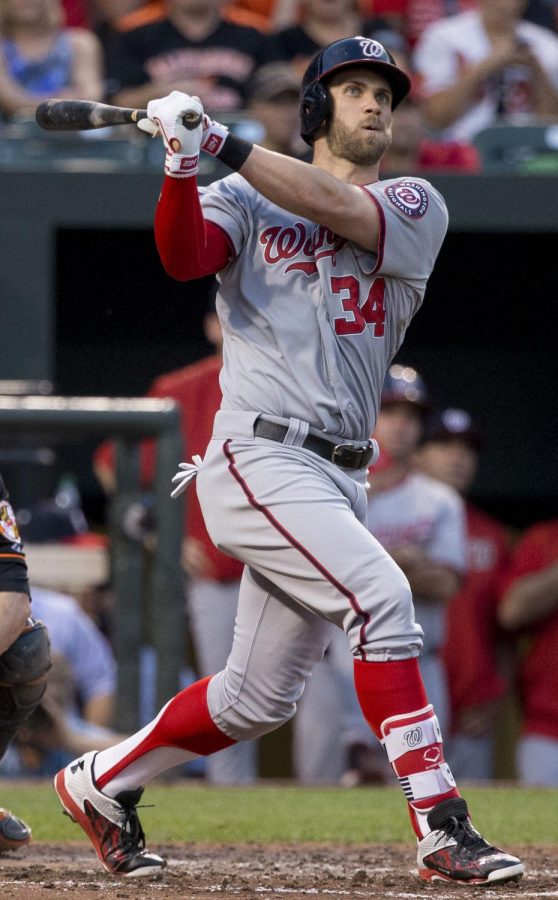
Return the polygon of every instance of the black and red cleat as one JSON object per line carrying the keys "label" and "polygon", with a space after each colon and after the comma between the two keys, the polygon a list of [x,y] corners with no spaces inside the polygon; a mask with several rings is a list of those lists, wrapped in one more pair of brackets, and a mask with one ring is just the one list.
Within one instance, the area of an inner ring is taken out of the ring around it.
{"label": "black and red cleat", "polygon": [[442,880],[475,886],[519,880],[523,874],[524,868],[520,860],[502,850],[488,844],[471,823],[466,802],[461,798],[451,798],[436,805],[428,815],[428,824],[432,830],[419,842],[417,857],[419,877],[424,880]]}
{"label": "black and red cleat", "polygon": [[97,752],[93,751],[76,760],[57,773],[54,780],[55,789],[66,812],[74,822],[80,825],[90,840],[105,869],[112,874],[130,877],[159,876],[166,865],[165,860],[145,848],[145,838],[136,809],[144,788],[119,793],[113,800],[96,788],[93,772],[93,763]]}
{"label": "black and red cleat", "polygon": [[9,811],[0,807],[0,852],[3,852],[17,849],[28,844],[31,838],[31,829],[21,820],[17,818]]}

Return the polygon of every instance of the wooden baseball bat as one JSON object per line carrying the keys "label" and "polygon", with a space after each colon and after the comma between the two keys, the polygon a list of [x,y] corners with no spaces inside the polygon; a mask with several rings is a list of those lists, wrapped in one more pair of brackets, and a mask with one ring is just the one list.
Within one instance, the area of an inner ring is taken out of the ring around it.
{"label": "wooden baseball bat", "polygon": [[[146,110],[119,107],[97,102],[82,100],[72,100],[51,99],[41,102],[38,106],[35,114],[37,122],[43,129],[61,131],[88,130],[110,126],[134,123],[141,119],[148,118]],[[201,115],[191,112],[184,115],[182,124],[191,131],[201,123]]]}

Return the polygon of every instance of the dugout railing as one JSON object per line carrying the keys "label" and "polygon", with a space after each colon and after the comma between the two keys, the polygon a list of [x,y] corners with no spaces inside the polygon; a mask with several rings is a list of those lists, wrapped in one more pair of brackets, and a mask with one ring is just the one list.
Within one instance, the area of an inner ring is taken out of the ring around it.
{"label": "dugout railing", "polygon": [[[51,445],[93,437],[115,439],[116,490],[109,505],[110,565],[115,601],[110,637],[118,665],[117,729],[122,733],[133,731],[140,725],[140,659],[142,646],[146,641],[155,648],[157,660],[155,700],[158,709],[178,690],[180,669],[184,666],[185,628],[183,578],[180,563],[184,508],[183,497],[170,500],[171,480],[184,453],[181,435],[179,411],[173,400],[124,398],[43,396],[0,396],[0,433],[2,446],[36,446],[38,442]],[[153,489],[153,522],[154,548],[146,567],[143,542],[126,527],[126,513],[141,496],[140,441],[152,437],[156,446],[156,462]],[[146,595],[150,600],[148,634],[145,629]]]}

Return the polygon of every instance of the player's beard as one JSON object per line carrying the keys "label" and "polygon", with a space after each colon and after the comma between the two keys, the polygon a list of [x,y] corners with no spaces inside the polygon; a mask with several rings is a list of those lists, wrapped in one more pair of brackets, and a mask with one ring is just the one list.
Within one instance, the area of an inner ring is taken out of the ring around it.
{"label": "player's beard", "polygon": [[327,131],[326,138],[329,150],[333,156],[347,160],[356,165],[373,165],[377,163],[389,147],[392,139],[391,129],[351,132],[341,121],[332,121]]}

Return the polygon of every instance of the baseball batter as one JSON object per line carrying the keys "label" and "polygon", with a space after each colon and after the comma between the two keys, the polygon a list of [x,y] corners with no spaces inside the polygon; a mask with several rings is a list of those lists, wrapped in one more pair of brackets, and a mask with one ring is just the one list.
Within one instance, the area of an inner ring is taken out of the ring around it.
{"label": "baseball batter", "polygon": [[[225,670],[192,685],[171,699],[151,724],[109,750],[88,753],[58,773],[54,782],[65,810],[83,827],[108,871],[133,876],[161,871],[165,861],[146,849],[136,809],[143,785],[168,767],[266,733],[291,718],[314,665],[321,658],[335,626],[346,632],[354,659],[356,691],[367,722],[382,743],[404,790],[417,840],[420,876],[475,884],[520,878],[524,868],[519,860],[487,844],[474,828],[444,758],[439,724],[423,688],[418,665],[423,631],[415,621],[408,579],[366,528],[366,473],[377,449],[371,439],[385,372],[421,302],[448,224],[444,201],[426,180],[404,178],[378,183],[378,164],[391,139],[392,110],[410,90],[410,80],[378,42],[357,36],[332,43],[313,58],[302,80],[300,133],[315,149],[311,165],[250,144],[208,119],[191,131],[184,126],[184,114],[203,113],[199,99],[176,92],[148,104],[148,117],[162,135],[167,152],[164,184],[155,219],[156,242],[166,270],[183,280],[219,272],[217,308],[224,330],[223,400],[205,456],[174,478],[179,492],[198,468],[197,492],[209,534],[215,544],[244,563],[233,646]],[[217,157],[235,172],[199,193],[195,178],[200,149]]]}

